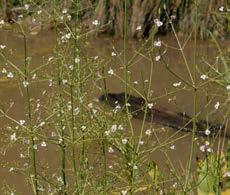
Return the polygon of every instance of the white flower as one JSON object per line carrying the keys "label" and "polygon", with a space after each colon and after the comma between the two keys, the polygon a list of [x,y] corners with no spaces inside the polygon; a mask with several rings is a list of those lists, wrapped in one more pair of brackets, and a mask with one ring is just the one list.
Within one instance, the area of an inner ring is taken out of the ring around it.
{"label": "white flower", "polygon": [[63,184],[63,180],[62,177],[57,177],[57,181],[61,183],[62,184]]}
{"label": "white flower", "polygon": [[209,141],[205,141],[205,146],[209,146],[210,145]]}
{"label": "white flower", "polygon": [[63,79],[62,82],[63,84],[67,84],[68,82],[68,80],[67,79]]}
{"label": "white flower", "polygon": [[122,190],[121,193],[122,195],[126,195],[127,193],[127,191],[126,190]]}
{"label": "white flower", "polygon": [[176,87],[180,86],[181,84],[181,82],[177,82],[179,83],[173,83],[173,86]]}
{"label": "white flower", "polygon": [[34,151],[35,150],[37,150],[37,145],[35,143],[33,146]]}
{"label": "white flower", "polygon": [[37,13],[39,16],[42,12],[42,10],[38,10]]}
{"label": "white flower", "polygon": [[176,181],[173,185],[173,188],[176,188],[177,187],[177,183]]}
{"label": "white flower", "polygon": [[75,58],[75,63],[78,63],[76,64],[80,63],[80,58],[78,57]]}
{"label": "white flower", "polygon": [[14,76],[12,72],[9,72],[7,75],[8,78],[13,78]]}
{"label": "white flower", "polygon": [[20,125],[24,125],[25,124],[25,120],[21,120],[19,121]]}
{"label": "white flower", "polygon": [[124,130],[124,127],[121,125],[119,125],[118,128],[120,130]]}
{"label": "white flower", "polygon": [[9,170],[9,172],[15,171],[14,170],[14,168],[12,166]]}
{"label": "white flower", "polygon": [[5,49],[6,47],[6,45],[0,45],[0,49]]}
{"label": "white flower", "polygon": [[82,127],[81,125],[81,129],[84,131],[86,128],[87,127],[83,125]]}
{"label": "white flower", "polygon": [[138,81],[136,81],[132,82],[136,85],[138,85]]}
{"label": "white flower", "polygon": [[108,150],[109,153],[113,153],[114,151],[112,147],[109,147]]}
{"label": "white flower", "polygon": [[228,90],[230,90],[230,85],[227,85],[226,88]]}
{"label": "white flower", "polygon": [[98,26],[100,24],[98,20],[94,20],[92,23],[93,25]]}
{"label": "white flower", "polygon": [[32,79],[35,79],[36,77],[36,73],[34,73],[32,77]]}
{"label": "white flower", "polygon": [[40,123],[39,126],[41,127],[45,125],[45,122],[44,121]]}
{"label": "white flower", "polygon": [[220,6],[222,7],[219,7],[219,11],[222,12],[224,11],[224,6]]}
{"label": "white flower", "polygon": [[138,26],[137,26],[136,30],[138,31],[142,29],[142,26],[140,25]]}
{"label": "white flower", "polygon": [[217,111],[220,105],[219,100],[214,106]]}
{"label": "white flower", "polygon": [[106,136],[109,136],[110,132],[109,130],[104,132]]}
{"label": "white flower", "polygon": [[55,132],[51,132],[51,136],[54,137],[56,136],[56,133]]}
{"label": "white flower", "polygon": [[67,17],[69,21],[70,21],[72,17],[70,16],[72,15],[68,14]]}
{"label": "white flower", "polygon": [[94,56],[94,60],[97,60],[99,56]]}
{"label": "white flower", "polygon": [[68,105],[67,108],[70,112],[72,110],[72,106],[70,105]]}
{"label": "white flower", "polygon": [[129,103],[124,104],[128,107],[132,106],[129,104],[131,103]]}
{"label": "white flower", "polygon": [[161,47],[162,43],[161,45],[161,40],[157,39],[159,40],[154,41],[153,45],[156,47]]}
{"label": "white flower", "polygon": [[10,135],[10,140],[12,141],[16,141],[17,140],[16,135],[16,133],[12,133],[14,134]]}
{"label": "white flower", "polygon": [[111,56],[116,56],[116,54],[117,53],[113,52],[112,51]]}
{"label": "white flower", "polygon": [[160,55],[159,55],[155,57],[155,61],[159,61],[161,57]]}
{"label": "white flower", "polygon": [[68,10],[65,8],[62,10],[63,15],[64,14],[66,14]]}
{"label": "white flower", "polygon": [[150,136],[151,134],[151,130],[149,129],[148,128],[145,132],[146,135]]}
{"label": "white flower", "polygon": [[28,10],[30,6],[29,4],[25,4],[24,6],[26,10]]}
{"label": "white flower", "polygon": [[175,145],[171,145],[173,146],[170,146],[170,149],[174,150],[175,149]]}
{"label": "white flower", "polygon": [[66,40],[69,40],[71,37],[71,33],[68,33],[66,34],[61,37],[61,41],[64,43],[68,41]]}
{"label": "white flower", "polygon": [[144,143],[144,141],[140,140],[139,143],[141,145],[145,144]]}
{"label": "white flower", "polygon": [[25,80],[24,82],[23,80],[23,86],[26,87],[29,85],[29,82]]}
{"label": "white flower", "polygon": [[53,84],[53,82],[50,78],[48,86],[51,87]]}
{"label": "white flower", "polygon": [[46,147],[47,145],[45,141],[44,140],[41,144],[42,147]]}
{"label": "white flower", "polygon": [[108,74],[113,75],[114,73],[113,69],[110,68],[109,72],[108,70]]}
{"label": "white flower", "polygon": [[74,69],[74,66],[73,65],[69,65],[69,69],[72,70]]}
{"label": "white flower", "polygon": [[98,111],[96,109],[92,109],[92,113],[95,115]]}
{"label": "white flower", "polygon": [[93,108],[93,104],[91,102],[90,104],[89,102],[88,107],[92,109]]}
{"label": "white flower", "polygon": [[110,131],[114,133],[114,131],[115,133],[117,129],[117,125],[115,124],[111,126]]}
{"label": "white flower", "polygon": [[2,70],[3,75],[4,74],[8,72],[7,71],[4,67]]}
{"label": "white flower", "polygon": [[0,20],[0,25],[4,25],[5,21],[4,23],[4,20]]}
{"label": "white flower", "polygon": [[176,18],[176,16],[174,15],[172,15],[170,16],[171,20],[175,20]]}
{"label": "white flower", "polygon": [[147,105],[149,109],[152,109],[153,107],[153,103],[148,103],[148,105]]}
{"label": "white flower", "polygon": [[36,19],[34,17],[32,20],[33,23],[36,23]]}
{"label": "white flower", "polygon": [[68,39],[70,39],[71,35],[71,33],[68,33],[64,36]]}
{"label": "white flower", "polygon": [[212,151],[213,153],[213,149],[209,147],[208,149],[207,147],[207,152],[211,153]]}
{"label": "white flower", "polygon": [[38,185],[38,190],[42,192],[44,192],[45,189],[43,187],[39,187]]}
{"label": "white flower", "polygon": [[211,132],[208,128],[207,130],[206,128],[205,133],[207,136],[210,135]]}
{"label": "white flower", "polygon": [[123,145],[127,144],[128,140],[124,138],[123,140],[122,138],[122,144],[125,144]]}
{"label": "white flower", "polygon": [[78,115],[80,111],[80,109],[78,107],[74,109],[74,115]]}
{"label": "white flower", "polygon": [[226,177],[230,177],[230,171],[226,171],[228,172],[225,172],[224,176]]}
{"label": "white flower", "polygon": [[203,146],[200,146],[200,150],[203,152],[205,152],[206,145],[205,147],[205,145],[201,145]]}
{"label": "white flower", "polygon": [[38,109],[40,107],[40,103],[37,103],[36,107],[37,106]]}
{"label": "white flower", "polygon": [[203,74],[204,75],[202,75],[199,77],[203,80],[205,80],[209,77],[208,76]]}
{"label": "white flower", "polygon": [[160,27],[164,24],[158,19],[154,19],[154,22],[157,27]]}

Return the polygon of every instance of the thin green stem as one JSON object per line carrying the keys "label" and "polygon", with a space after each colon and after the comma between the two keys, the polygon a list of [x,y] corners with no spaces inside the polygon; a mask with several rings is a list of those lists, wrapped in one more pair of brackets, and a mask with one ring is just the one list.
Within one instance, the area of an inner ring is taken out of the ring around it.
{"label": "thin green stem", "polygon": [[74,102],[74,86],[75,74],[76,64],[75,59],[77,56],[76,52],[77,54],[76,31],[76,21],[75,23],[74,32],[72,33],[73,37],[73,69],[71,72],[70,90],[70,94],[71,110],[71,130],[72,148],[72,163],[74,174],[74,182],[76,190],[78,186],[77,183],[77,173],[76,160],[75,143],[74,145],[75,137],[75,120],[74,111],[75,107]]}
{"label": "thin green stem", "polygon": [[65,138],[65,134],[63,122],[63,114],[62,110],[63,106],[62,87],[61,84],[62,80],[61,69],[61,63],[59,57],[59,51],[58,32],[58,28],[56,24],[55,27],[55,32],[56,42],[55,44],[56,48],[55,53],[56,51],[57,67],[57,79],[58,93],[58,97],[60,102],[59,109],[60,131],[61,141],[60,145],[61,151],[61,173],[63,185],[64,194],[67,195],[66,188],[67,183],[66,180],[66,157]]}
{"label": "thin green stem", "polygon": [[195,2],[196,6],[195,24],[194,37],[194,48],[193,55],[194,53],[193,60],[193,74],[192,85],[194,86],[192,96],[193,94],[193,115],[192,119],[193,125],[192,131],[191,146],[190,153],[187,170],[185,185],[185,190],[187,190],[187,188],[191,175],[192,169],[191,171],[193,158],[194,153],[195,141],[195,136],[197,128],[197,96],[196,77],[196,70],[197,70],[196,66],[196,62],[197,56],[196,58],[197,52],[197,32],[198,14],[198,3],[197,1]]}
{"label": "thin green stem", "polygon": [[33,176],[32,180],[33,178],[34,193],[37,195],[39,194],[38,188],[37,173],[36,157],[36,153],[34,137],[34,133],[32,122],[32,116],[31,103],[29,86],[28,77],[29,76],[28,65],[27,47],[26,35],[23,31],[24,49],[24,83],[23,83],[26,88],[26,93],[27,105],[28,113],[27,111],[29,122],[30,136],[31,144],[32,158]]}

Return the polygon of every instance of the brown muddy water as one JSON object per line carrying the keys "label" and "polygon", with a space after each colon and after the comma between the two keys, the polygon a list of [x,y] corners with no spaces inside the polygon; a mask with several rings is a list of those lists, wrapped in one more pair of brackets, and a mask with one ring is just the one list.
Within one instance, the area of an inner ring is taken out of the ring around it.
{"label": "brown muddy water", "polygon": [[[192,91],[186,90],[181,90],[171,95],[164,95],[168,92],[176,91],[174,86],[173,88],[173,83],[178,82],[178,79],[171,75],[166,69],[161,61],[154,63],[152,82],[152,89],[155,97],[157,97],[155,103],[177,112],[184,112],[189,115],[192,115],[193,104]],[[123,72],[122,68],[122,55],[118,55],[123,52],[123,41],[107,37],[98,37],[100,38],[90,37],[87,41],[82,49],[88,56],[93,58],[97,55],[107,65],[107,69],[112,68],[117,74],[122,76]],[[191,134],[180,132],[175,135],[175,131],[170,129],[153,124],[153,126],[156,130],[159,141],[161,142],[172,136],[178,138],[175,142],[168,145],[168,148],[175,144],[175,149],[171,149],[166,152],[176,169],[183,170],[189,157],[191,138]],[[54,33],[51,31],[42,32],[35,36],[28,37],[28,46],[29,56],[32,57],[31,66],[39,66],[43,61],[43,59],[48,59],[52,54],[54,43]],[[11,117],[17,120],[23,119],[25,116],[24,110],[25,104],[19,86],[13,81],[8,82],[0,77],[0,95],[1,105],[6,105],[10,102],[15,102],[9,113]],[[223,118],[221,108],[225,95],[224,90],[213,84],[203,86],[198,92],[197,110],[202,112],[199,117],[205,119],[206,113],[204,109],[207,103],[206,90],[210,94],[216,95],[206,110],[213,111],[216,102],[220,101],[221,109],[210,116],[210,120],[221,122]],[[12,50],[12,54],[9,54],[9,59],[19,66],[23,63],[23,40],[20,35],[2,31],[0,33],[0,44],[6,45],[8,50]],[[208,68],[204,61],[211,64],[215,62],[218,53],[214,43],[210,41],[199,41],[197,47],[197,63],[201,71],[197,77],[197,82],[204,83],[200,76]],[[133,84],[135,88],[143,93],[143,86],[149,78],[150,74],[150,62],[141,54],[137,56],[130,68],[132,82],[139,83],[138,85]],[[28,186],[21,176],[15,173],[11,173],[8,168],[0,167],[0,175],[1,187],[6,183],[14,186],[17,190],[23,194],[31,194]],[[175,72],[187,79],[188,75],[180,51],[172,48],[168,48],[165,58],[172,67]],[[9,149],[1,148],[1,162],[8,162],[13,163],[17,161],[20,151],[17,151],[17,146]],[[114,77],[112,77],[107,80],[107,85],[108,91],[114,93],[124,91],[123,83]],[[133,41],[129,40],[127,44],[127,59],[131,59],[144,42],[142,41]],[[53,163],[54,168],[59,162],[53,162],[53,156],[57,154],[57,150],[48,146],[45,150],[40,152],[41,157]],[[47,83],[43,82],[44,83],[33,85],[31,92],[32,97],[41,98],[43,92],[47,87]],[[166,157],[160,150],[154,152],[151,157],[160,167],[165,168]],[[193,65],[193,42],[189,41],[186,45],[185,50],[185,54],[189,64]],[[178,47],[173,34],[166,37],[161,37],[164,43],[171,47]],[[204,143],[205,138],[199,138],[197,141],[197,147],[193,162],[194,168],[196,163],[195,157],[200,156],[199,145]],[[7,119],[0,118],[1,126],[0,124],[1,134],[4,134],[4,129],[9,123]],[[142,122],[139,120],[132,120],[135,131],[139,132]],[[92,99],[99,96],[100,92],[95,88],[89,96]],[[221,43],[224,50],[230,42],[226,41]],[[145,123],[146,129],[152,124]],[[7,138],[4,135],[2,141],[5,142]],[[117,56],[112,56],[112,52],[116,52]],[[149,142],[155,143],[157,140],[149,140]],[[144,50],[139,53],[146,54]],[[179,88],[183,88],[183,84]]]}

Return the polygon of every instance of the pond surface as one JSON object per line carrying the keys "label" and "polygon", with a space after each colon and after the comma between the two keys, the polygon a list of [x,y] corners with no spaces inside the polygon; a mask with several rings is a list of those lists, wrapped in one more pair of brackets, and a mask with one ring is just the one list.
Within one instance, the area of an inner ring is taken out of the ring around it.
{"label": "pond surface", "polygon": [[[161,60],[158,62],[154,62],[152,78],[152,83],[151,90],[153,90],[154,97],[157,97],[155,103],[176,112],[184,112],[191,116],[193,111],[193,103],[192,92],[189,90],[179,90],[171,95],[166,95],[166,92],[172,92],[177,90],[173,85],[173,83],[180,81],[167,71]],[[93,37],[89,38],[82,49],[88,56],[93,58],[97,56],[107,65],[107,69],[112,68],[118,75],[123,76],[122,62],[123,58],[122,54],[123,50],[123,41],[104,36],[99,38]],[[31,67],[39,66],[43,61],[43,59],[47,59],[52,55],[54,43],[54,33],[51,31],[44,31],[35,36],[30,36],[28,40],[28,46],[29,56],[32,57]],[[6,81],[0,76],[0,94],[1,104],[5,105],[11,101],[16,103],[10,111],[11,118],[19,120],[25,117],[25,113],[24,109],[25,105],[19,86],[14,81]],[[207,110],[213,112],[215,103],[219,100],[222,106],[226,93],[223,89],[214,84],[210,84],[203,87],[198,93],[197,110],[202,112],[198,117],[205,119]],[[191,134],[180,132],[174,136],[179,139],[167,147],[175,146],[175,148],[167,152],[168,158],[170,158],[176,169],[180,169],[184,168],[189,157],[189,151],[191,140]],[[146,49],[142,49],[130,68],[131,76],[131,82],[139,83],[132,85],[143,94],[143,85],[148,82],[144,80],[149,80],[151,64],[144,56]],[[178,48],[176,40],[173,35],[160,38],[164,43],[168,45],[168,49],[165,55],[165,59],[170,65],[174,71],[187,80],[189,80],[189,76],[181,53],[178,49],[172,49],[173,46]],[[218,53],[215,44],[210,41],[199,41],[197,44],[197,63],[201,72],[197,74],[197,82],[201,83],[206,82],[199,78],[208,69],[205,61],[211,64],[215,63]],[[21,36],[10,32],[0,31],[0,44],[6,45],[8,50],[12,50],[12,54],[9,56],[13,62],[19,66],[23,63],[23,40]],[[29,194],[28,188],[25,183],[22,176],[11,173],[5,168],[0,168],[0,181],[15,185],[15,188],[23,194]],[[124,91],[124,84],[115,77],[112,77],[107,80],[107,87],[109,92],[116,93]],[[157,131],[157,135],[160,142],[175,134],[174,130],[154,124],[153,126]],[[131,59],[144,42],[128,40],[127,45],[127,60]],[[13,162],[19,158],[19,151],[13,148],[8,150],[0,159],[3,161]],[[192,67],[193,63],[194,42],[188,41],[184,51],[189,66]],[[42,83],[33,85],[31,92],[32,97],[41,98],[43,91],[47,88],[47,84]],[[165,157],[160,150],[153,153],[152,157],[160,166],[165,167],[166,155]],[[53,147],[41,154],[42,159],[43,158],[52,160],[52,156],[57,152]],[[209,116],[209,120],[221,122],[223,118],[221,110]],[[218,98],[215,97],[208,107],[205,109],[207,102],[206,91],[210,94],[217,94]],[[133,128],[138,132],[143,124],[140,120],[133,119]],[[197,139],[197,150],[194,156],[194,167],[195,165],[195,157],[200,156],[199,148],[198,144],[204,142],[204,138]],[[0,128],[2,132],[9,121],[2,118],[0,120],[1,124]],[[93,99],[101,94],[96,88],[89,96]],[[225,41],[220,43],[224,50],[229,43],[229,41]],[[112,56],[112,52],[116,52],[116,56]],[[182,89],[184,85],[183,83],[178,89]],[[152,125],[146,123],[146,128]],[[154,142],[157,140],[148,140]],[[59,162],[53,162],[55,165]]]}

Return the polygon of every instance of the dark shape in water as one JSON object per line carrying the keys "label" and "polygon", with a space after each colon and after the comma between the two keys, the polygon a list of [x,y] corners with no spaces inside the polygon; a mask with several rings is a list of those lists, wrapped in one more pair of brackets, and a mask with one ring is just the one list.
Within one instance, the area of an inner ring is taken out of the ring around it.
{"label": "dark shape in water", "polygon": [[[157,107],[153,106],[151,109],[147,107],[146,121],[151,122],[165,126],[170,127],[177,130],[182,130],[187,132],[191,132],[193,128],[193,123],[192,118],[185,114],[173,112],[162,107],[157,106]],[[137,97],[127,94],[128,100],[127,100],[129,112],[131,113],[133,117],[139,119],[143,119],[145,114],[146,105],[146,101],[142,98],[141,97]],[[99,101],[108,103],[112,108],[120,107],[122,111],[125,107],[125,94],[124,92],[122,93],[110,93],[102,95],[99,97]],[[196,132],[197,135],[204,135],[205,137],[205,130],[208,128],[213,136],[220,132],[222,135],[223,133],[224,126],[220,124],[216,124],[208,123],[204,120],[200,120],[196,122],[197,129]]]}

